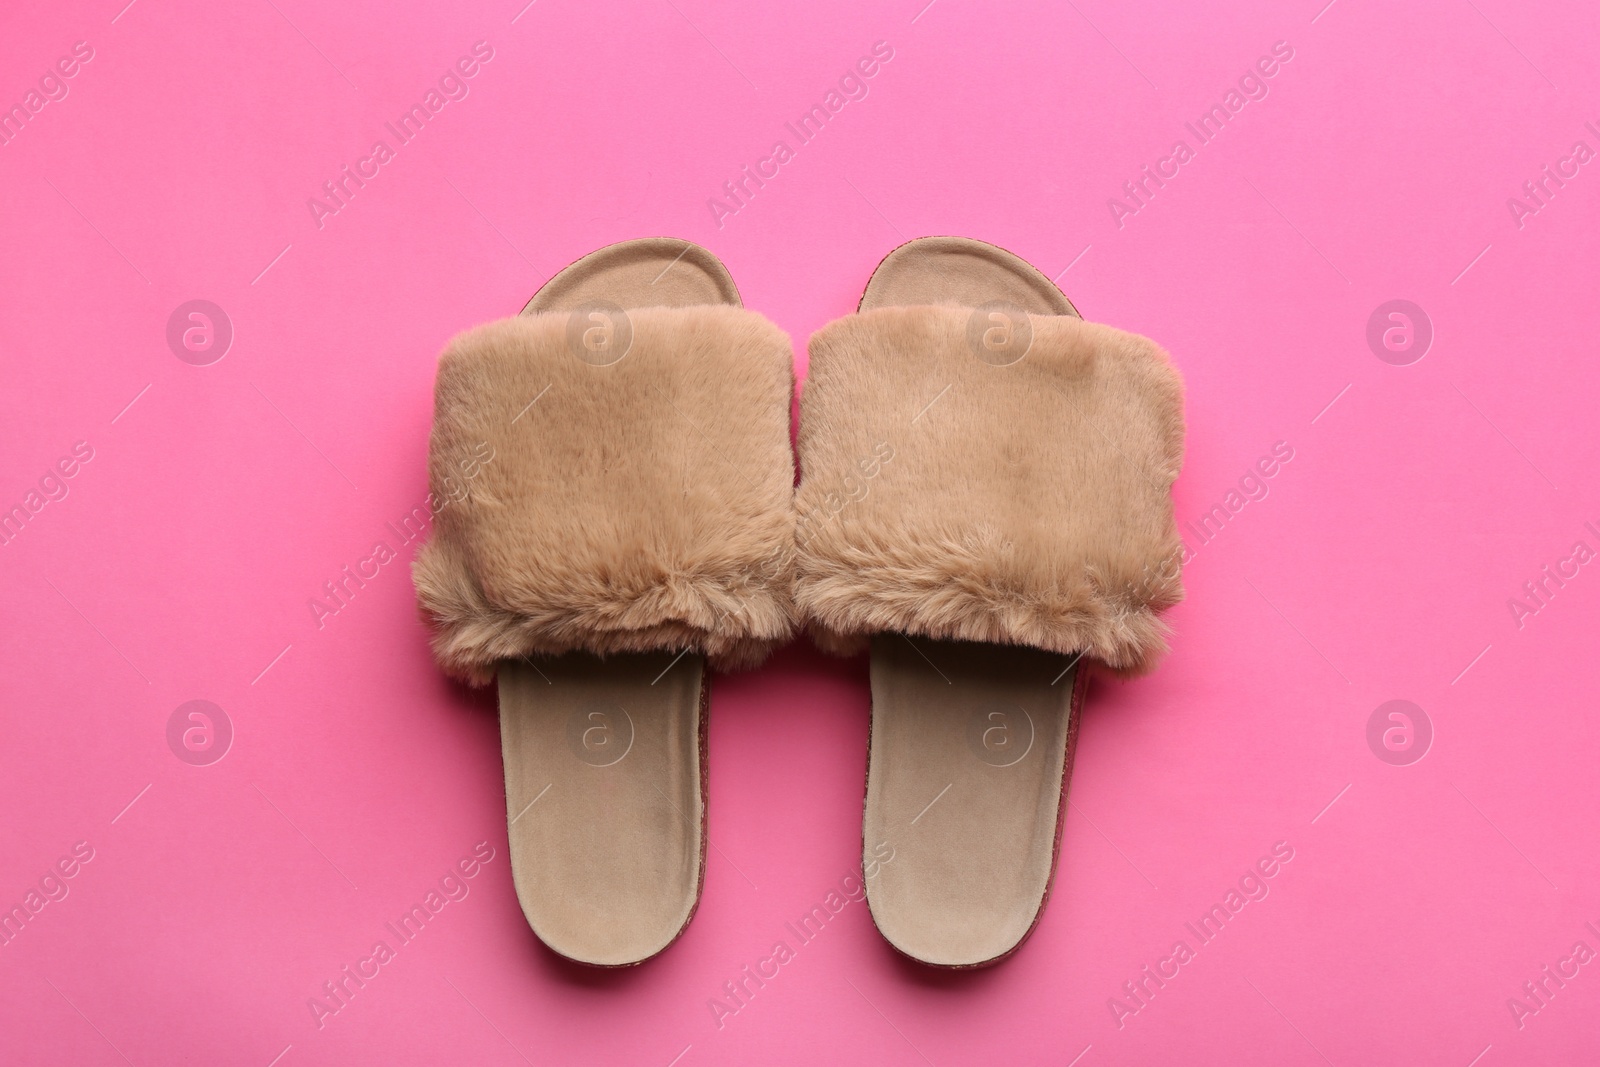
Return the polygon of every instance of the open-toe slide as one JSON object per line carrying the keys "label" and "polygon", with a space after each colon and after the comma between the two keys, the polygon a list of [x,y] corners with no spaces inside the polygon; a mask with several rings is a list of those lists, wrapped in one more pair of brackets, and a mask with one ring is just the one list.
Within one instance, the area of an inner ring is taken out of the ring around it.
{"label": "open-toe slide", "polygon": [[684,241],[659,238],[615,244],[576,261],[541,288],[521,313],[456,336],[440,359],[430,451],[430,484],[442,507],[413,572],[438,661],[449,672],[476,685],[498,680],[510,857],[518,897],[532,930],[555,952],[600,967],[633,965],[660,952],[686,928],[700,897],[705,858],[707,665],[728,670],[753,665],[793,631],[793,470],[788,429],[793,381],[789,339],[766,319],[742,308],[732,278],[712,253]]}
{"label": "open-toe slide", "polygon": [[863,829],[867,855],[888,855],[866,886],[873,920],[889,942],[910,958],[945,967],[979,967],[1010,955],[1035,926],[1053,880],[1087,660],[1127,675],[1147,670],[1165,648],[1160,612],[1181,599],[1178,539],[1169,491],[1182,459],[1182,386],[1163,351],[1145,338],[1083,321],[1056,285],[1016,255],[974,240],[940,237],[912,241],[890,254],[872,275],[857,312],[823,328],[810,341],[811,364],[801,403],[797,602],[818,644],[841,653],[870,648],[871,730]]}

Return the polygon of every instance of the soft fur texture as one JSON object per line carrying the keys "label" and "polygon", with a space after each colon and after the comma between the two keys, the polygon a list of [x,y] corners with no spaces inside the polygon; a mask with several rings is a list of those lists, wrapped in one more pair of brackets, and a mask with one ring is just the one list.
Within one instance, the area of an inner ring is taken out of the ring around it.
{"label": "soft fur texture", "polygon": [[762,316],[733,306],[632,309],[632,348],[613,366],[593,366],[568,350],[568,314],[552,313],[493,321],[454,338],[440,359],[430,451],[430,482],[443,507],[413,570],[419,601],[434,630],[433,651],[445,671],[475,684],[491,682],[498,661],[539,653],[693,650],[725,669],[752,665],[793,632],[793,467],[789,436],[793,378],[790,339]]}
{"label": "soft fur texture", "polygon": [[1022,645],[1088,656],[1120,674],[1149,670],[1165,650],[1166,627],[1157,614],[1181,599],[1180,550],[1170,493],[1182,460],[1182,384],[1164,352],[1146,338],[1065,316],[1032,316],[1033,342],[1024,359],[1005,367],[979,360],[967,339],[972,308],[945,306],[884,307],[835,321],[812,337],[810,371],[801,402],[797,601],[819,646],[838,653],[858,650],[872,633],[887,632]]}

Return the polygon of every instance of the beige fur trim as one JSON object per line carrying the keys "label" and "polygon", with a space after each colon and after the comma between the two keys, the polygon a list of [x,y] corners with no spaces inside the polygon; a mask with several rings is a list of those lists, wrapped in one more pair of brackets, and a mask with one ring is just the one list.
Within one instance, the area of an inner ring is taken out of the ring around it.
{"label": "beige fur trim", "polygon": [[972,308],[898,305],[849,316],[825,327],[810,340],[811,363],[801,402],[797,601],[819,646],[838,653],[858,649],[873,633],[888,632],[1032,646],[1069,654],[1079,651],[1120,673],[1148,671],[1164,651],[1166,628],[1157,614],[1181,600],[1180,551],[1170,492],[1182,460],[1182,384],[1163,350],[1143,337],[1066,316],[1032,316],[1033,343],[1022,360],[1003,367],[980,360],[968,339]]}
{"label": "beige fur trim", "polygon": [[455,337],[439,360],[429,477],[435,499],[446,501],[412,570],[419,601],[433,629],[435,655],[446,672],[480,685],[492,681],[497,661],[534,654],[692,649],[723,669],[751,666],[793,632],[793,469],[788,428],[794,377],[788,336],[761,316],[733,306],[630,309],[633,341],[623,359],[607,367],[584,362],[568,348],[566,312],[515,317],[486,324]]}

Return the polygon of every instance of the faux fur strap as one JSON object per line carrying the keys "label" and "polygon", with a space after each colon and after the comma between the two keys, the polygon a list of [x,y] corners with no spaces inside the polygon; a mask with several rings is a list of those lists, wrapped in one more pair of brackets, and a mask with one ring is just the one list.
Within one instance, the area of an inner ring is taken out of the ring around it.
{"label": "faux fur strap", "polygon": [[[450,342],[438,365],[429,477],[435,500],[444,502],[413,570],[419,601],[433,629],[435,655],[445,671],[476,684],[488,684],[499,661],[537,653],[693,650],[725,669],[752,665],[793,632],[793,468],[788,431],[794,379],[789,338],[760,315],[733,306],[615,310],[612,319],[555,313],[502,319],[463,333]],[[583,345],[591,328],[612,330],[627,346],[615,363]]]}
{"label": "faux fur strap", "polygon": [[[801,403],[797,601],[819,645],[834,652],[851,652],[879,631],[1022,645],[1086,655],[1123,674],[1149,670],[1164,651],[1166,629],[1157,614],[1180,600],[1179,541],[1169,492],[1182,460],[1182,384],[1163,350],[1146,338],[1066,316],[991,317],[991,310],[945,306],[883,307],[835,321],[811,337],[811,364]],[[1011,347],[986,348],[994,328]]]}

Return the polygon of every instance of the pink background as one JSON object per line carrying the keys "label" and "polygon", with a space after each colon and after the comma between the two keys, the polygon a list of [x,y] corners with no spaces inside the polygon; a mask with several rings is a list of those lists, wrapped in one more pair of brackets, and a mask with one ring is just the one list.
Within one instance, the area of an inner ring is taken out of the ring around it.
{"label": "pink background", "polygon": [[[782,6],[697,0],[596,4],[494,0],[405,14],[377,2],[101,0],[2,16],[0,104],[11,105],[80,40],[94,56],[1,150],[0,506],[17,505],[79,440],[94,456],[0,553],[6,631],[0,728],[0,904],[14,906],[81,840],[94,856],[0,953],[0,1058],[7,1063],[938,1063],[1262,1063],[1562,1064],[1600,1059],[1600,962],[1519,1018],[1506,1003],[1583,941],[1600,952],[1596,689],[1600,567],[1586,566],[1520,626],[1507,602],[1600,524],[1595,291],[1600,168],[1591,163],[1519,227],[1506,202],[1580,140],[1600,151],[1600,18],[1591,5],[1473,0],[1124,5],[1098,0],[1006,8],[957,0]],[[797,339],[852,308],[874,264],[904,238],[964,234],[1008,246],[1056,278],[1088,317],[1147,334],[1169,346],[1188,383],[1188,460],[1176,492],[1180,521],[1198,520],[1279,440],[1295,455],[1190,563],[1171,657],[1153,678],[1091,686],[1055,892],[1034,936],[1010,962],[978,974],[935,974],[896,958],[854,903],[720,1029],[707,1003],[857,865],[868,707],[865,661],[829,661],[801,643],[712,689],[710,855],[700,914],[664,957],[622,974],[563,965],[525,927],[509,881],[494,700],[445,683],[430,661],[404,562],[390,564],[319,630],[307,603],[422,499],[434,356],[454,331],[516,310],[550,273],[600,244],[657,233],[695,239],[726,260],[746,299]],[[431,926],[320,1029],[306,1003],[480,841],[496,856]],[[494,57],[339,213],[317,224],[306,204],[481,39]],[[1175,143],[1278,40],[1294,51],[1254,100],[1120,228],[1107,202]],[[1295,858],[1136,1015],[1123,989],[1280,840]],[[1367,317],[1391,298],[1419,303],[1436,333],[1424,359],[1394,367],[1368,349]],[[221,305],[236,335],[221,361],[194,367],[168,349],[167,318],[192,298]],[[236,736],[221,762],[192,767],[167,746],[168,717],[195,698],[223,707]],[[1418,704],[1435,732],[1425,759],[1395,767],[1367,745],[1368,717],[1393,698]],[[880,40],[894,55],[809,145],[784,130]],[[706,202],[783,138],[796,155],[720,227]]]}

